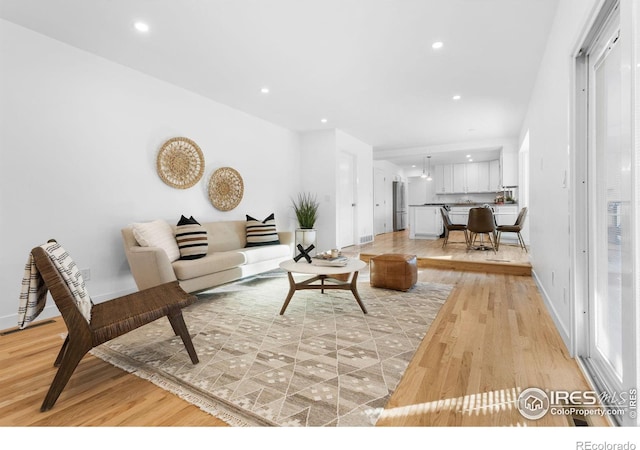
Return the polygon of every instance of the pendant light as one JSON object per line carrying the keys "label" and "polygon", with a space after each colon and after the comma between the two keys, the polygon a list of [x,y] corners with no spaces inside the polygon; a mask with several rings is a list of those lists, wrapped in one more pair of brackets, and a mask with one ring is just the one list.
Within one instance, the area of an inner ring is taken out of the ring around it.
{"label": "pendant light", "polygon": [[428,172],[427,177],[426,176],[427,181],[432,181],[431,170],[431,164],[430,160],[431,156],[428,156],[429,164]]}
{"label": "pendant light", "polygon": [[427,178],[426,169],[426,158],[423,157],[423,169],[422,173],[421,178]]}

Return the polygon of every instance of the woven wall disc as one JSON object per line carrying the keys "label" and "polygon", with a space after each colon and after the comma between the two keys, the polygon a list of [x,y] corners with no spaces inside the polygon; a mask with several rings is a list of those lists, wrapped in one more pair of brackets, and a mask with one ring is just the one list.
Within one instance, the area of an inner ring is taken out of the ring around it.
{"label": "woven wall disc", "polygon": [[228,211],[233,209],[239,204],[242,199],[244,190],[243,180],[239,173],[234,169],[229,167],[224,167],[216,170],[212,175],[209,181],[209,187],[208,189],[210,201],[216,209],[223,211]]}
{"label": "woven wall disc", "polygon": [[168,140],[164,143],[159,152],[157,158],[157,170],[160,177],[167,185],[181,189],[185,189],[193,186],[200,180],[204,172],[204,157],[202,152],[198,145],[193,141],[187,138],[181,137],[177,137]]}

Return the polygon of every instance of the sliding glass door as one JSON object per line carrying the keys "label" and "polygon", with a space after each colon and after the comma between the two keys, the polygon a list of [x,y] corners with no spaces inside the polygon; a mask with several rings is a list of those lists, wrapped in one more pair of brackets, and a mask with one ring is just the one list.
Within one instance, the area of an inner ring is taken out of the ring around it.
{"label": "sliding glass door", "polygon": [[591,186],[592,231],[591,238],[592,297],[591,302],[591,357],[598,359],[619,385],[622,381],[622,256],[622,245],[627,223],[623,216],[627,212],[623,182],[625,166],[625,157],[621,139],[621,66],[619,30],[615,21],[611,21],[602,37],[601,43],[589,57],[591,88],[591,100],[590,105],[594,106],[592,120],[592,145],[591,154],[593,182]]}
{"label": "sliding glass door", "polygon": [[[634,366],[636,346],[633,337],[635,333],[623,316],[634,310],[632,234],[631,221],[631,147],[625,140],[624,121],[629,119],[624,113],[622,59],[619,8],[615,6],[588,50],[586,61],[588,84],[588,149],[586,154],[588,170],[587,206],[588,282],[587,319],[585,325],[585,354],[581,355],[586,367],[605,400],[614,396],[627,395],[636,373]],[[631,424],[630,417],[623,415],[614,419],[621,424]]]}

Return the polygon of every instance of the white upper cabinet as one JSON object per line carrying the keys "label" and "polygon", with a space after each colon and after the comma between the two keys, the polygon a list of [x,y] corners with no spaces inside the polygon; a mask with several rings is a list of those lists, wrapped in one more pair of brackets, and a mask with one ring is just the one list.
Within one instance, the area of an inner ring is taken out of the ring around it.
{"label": "white upper cabinet", "polygon": [[438,194],[449,193],[453,193],[452,176],[452,164],[436,165],[434,177],[435,185],[435,193]]}
{"label": "white upper cabinet", "polygon": [[489,162],[478,162],[476,163],[470,163],[466,164],[466,192],[476,193],[479,192],[490,192],[489,177]]}
{"label": "white upper cabinet", "polygon": [[463,193],[467,192],[466,185],[466,164],[462,163],[453,164],[453,193]]}
{"label": "white upper cabinet", "polygon": [[479,162],[475,163],[462,163],[453,165],[453,193],[473,193],[490,192],[494,191],[490,188],[489,171],[489,162]]}
{"label": "white upper cabinet", "polygon": [[505,186],[518,186],[518,163],[519,165],[518,157],[518,153],[512,152],[502,152],[502,184]]}
{"label": "white upper cabinet", "polygon": [[492,193],[500,191],[502,187],[502,183],[500,167],[501,167],[499,160],[479,162],[437,165],[435,168],[435,194],[452,193],[481,193],[490,192]]}
{"label": "white upper cabinet", "polygon": [[489,191],[498,191],[502,189],[501,173],[500,166],[500,160],[493,160],[495,161],[490,161],[489,166]]}

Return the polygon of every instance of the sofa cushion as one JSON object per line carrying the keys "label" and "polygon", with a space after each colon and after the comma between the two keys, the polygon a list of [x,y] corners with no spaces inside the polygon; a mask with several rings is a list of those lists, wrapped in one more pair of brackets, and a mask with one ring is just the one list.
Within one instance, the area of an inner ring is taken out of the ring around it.
{"label": "sofa cushion", "polygon": [[257,263],[279,258],[286,257],[291,255],[291,250],[289,246],[280,244],[282,245],[276,245],[260,246],[238,250],[245,255],[246,264],[250,264]]}
{"label": "sofa cushion", "polygon": [[172,263],[175,274],[178,280],[185,280],[207,275],[243,265],[246,261],[245,254],[236,251],[213,253],[202,258],[194,260],[178,260]]}
{"label": "sofa cushion", "polygon": [[274,214],[273,213],[262,221],[260,221],[246,214],[247,223],[246,221],[246,247],[250,247],[259,246],[280,244],[277,232]]}
{"label": "sofa cushion", "polygon": [[134,236],[139,245],[145,247],[158,247],[163,249],[172,263],[180,258],[180,252],[175,238],[173,228],[165,221],[160,219],[151,222],[141,223],[134,223],[132,226]]}
{"label": "sofa cushion", "polygon": [[191,216],[188,220],[183,214],[180,220],[177,224],[175,231],[175,237],[180,253],[180,259],[187,260],[198,259],[206,256],[208,249],[208,239],[206,229]]}

